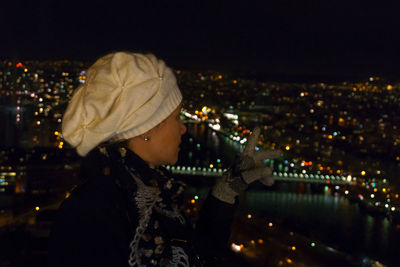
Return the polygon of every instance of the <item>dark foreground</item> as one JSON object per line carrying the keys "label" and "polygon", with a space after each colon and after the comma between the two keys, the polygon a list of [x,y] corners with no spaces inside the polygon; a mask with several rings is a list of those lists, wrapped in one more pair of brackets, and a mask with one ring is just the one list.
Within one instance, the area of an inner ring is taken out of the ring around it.
{"label": "dark foreground", "polygon": [[[222,255],[223,261],[222,266],[339,266],[385,266],[367,258],[359,258],[336,250],[319,242],[315,243],[299,233],[295,233],[274,222],[268,222],[254,214],[245,214],[239,211],[236,216],[232,228],[232,233],[230,243],[225,255]],[[37,211],[34,207],[19,214],[8,221],[6,212],[1,213],[3,226],[0,230],[0,267],[17,267],[21,266],[28,267],[43,267],[47,266],[48,237],[50,233],[52,222],[56,214],[56,210],[61,200],[55,201],[45,204]],[[198,194],[198,199],[193,199],[195,189],[188,188],[185,211],[188,217],[195,219],[198,211],[205,196],[205,192]]]}

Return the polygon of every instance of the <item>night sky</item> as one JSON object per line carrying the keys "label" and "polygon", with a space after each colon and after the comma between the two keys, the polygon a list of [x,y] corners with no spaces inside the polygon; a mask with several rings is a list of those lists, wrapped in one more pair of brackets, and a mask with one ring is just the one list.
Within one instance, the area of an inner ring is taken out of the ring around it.
{"label": "night sky", "polygon": [[166,60],[169,65],[180,68],[191,67],[215,67],[239,70],[250,70],[265,73],[349,75],[389,75],[400,78],[400,32],[399,5],[392,1],[354,1],[350,0],[320,1],[281,0],[269,1],[187,0],[174,0],[156,1],[152,0],[132,1],[89,1],[54,1],[50,0],[32,1],[15,0],[2,5],[0,13],[1,17],[2,32],[0,44],[0,57],[30,59],[73,59],[92,60],[108,52],[118,50],[149,51]]}

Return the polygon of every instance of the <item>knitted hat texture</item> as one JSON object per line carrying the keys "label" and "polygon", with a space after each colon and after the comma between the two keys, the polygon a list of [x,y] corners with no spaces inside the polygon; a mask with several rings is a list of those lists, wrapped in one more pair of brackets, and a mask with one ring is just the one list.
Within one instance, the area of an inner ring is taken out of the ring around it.
{"label": "knitted hat texture", "polygon": [[142,134],[153,128],[164,120],[175,110],[182,100],[182,96],[172,71],[163,61],[158,59],[152,54],[143,54],[124,52],[118,52],[109,54],[97,60],[87,71],[86,83],[77,88],[72,97],[63,118],[62,131],[64,139],[76,149],[79,155],[84,156],[92,149],[104,141],[111,140],[128,139]]}

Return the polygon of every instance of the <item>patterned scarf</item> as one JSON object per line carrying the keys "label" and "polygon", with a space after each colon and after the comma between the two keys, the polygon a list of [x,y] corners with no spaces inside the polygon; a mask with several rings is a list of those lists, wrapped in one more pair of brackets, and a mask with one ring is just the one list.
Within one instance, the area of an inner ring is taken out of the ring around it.
{"label": "patterned scarf", "polygon": [[168,225],[184,229],[188,226],[185,218],[180,211],[182,204],[184,190],[186,185],[183,182],[175,180],[165,168],[161,167],[153,169],[149,167],[146,163],[130,150],[125,147],[124,143],[118,143],[118,144],[99,146],[98,150],[111,166],[111,170],[109,171],[114,179],[115,183],[126,197],[129,203],[130,209],[128,212],[134,231],[134,237],[130,244],[129,266],[189,266],[189,258],[193,253],[191,241],[187,239],[180,243],[176,236],[171,236]]}

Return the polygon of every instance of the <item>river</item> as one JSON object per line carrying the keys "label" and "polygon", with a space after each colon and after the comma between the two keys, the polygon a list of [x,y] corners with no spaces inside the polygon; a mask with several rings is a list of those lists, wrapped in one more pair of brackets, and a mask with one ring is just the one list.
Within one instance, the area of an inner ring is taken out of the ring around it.
{"label": "river", "polygon": [[[315,185],[300,183],[287,183],[279,182],[270,188],[252,187],[241,197],[238,212],[239,216],[250,216],[266,223],[271,222],[290,232],[295,232],[316,243],[322,243],[327,246],[350,255],[358,259],[368,258],[377,260],[389,266],[398,266],[397,259],[400,254],[400,227],[392,225],[386,217],[376,217],[363,213],[357,204],[352,202],[343,195],[338,194],[334,188],[323,185]],[[198,154],[202,156],[200,160],[212,162],[214,158],[228,158],[231,162],[238,147],[234,148],[224,137],[218,135],[202,126],[189,126],[188,137],[184,138],[183,152],[191,150],[186,147],[191,145],[186,141],[192,138],[202,146]],[[192,193],[197,194],[201,197],[205,197],[207,189],[192,189]],[[196,154],[192,152],[192,158],[189,163],[196,164]]]}

